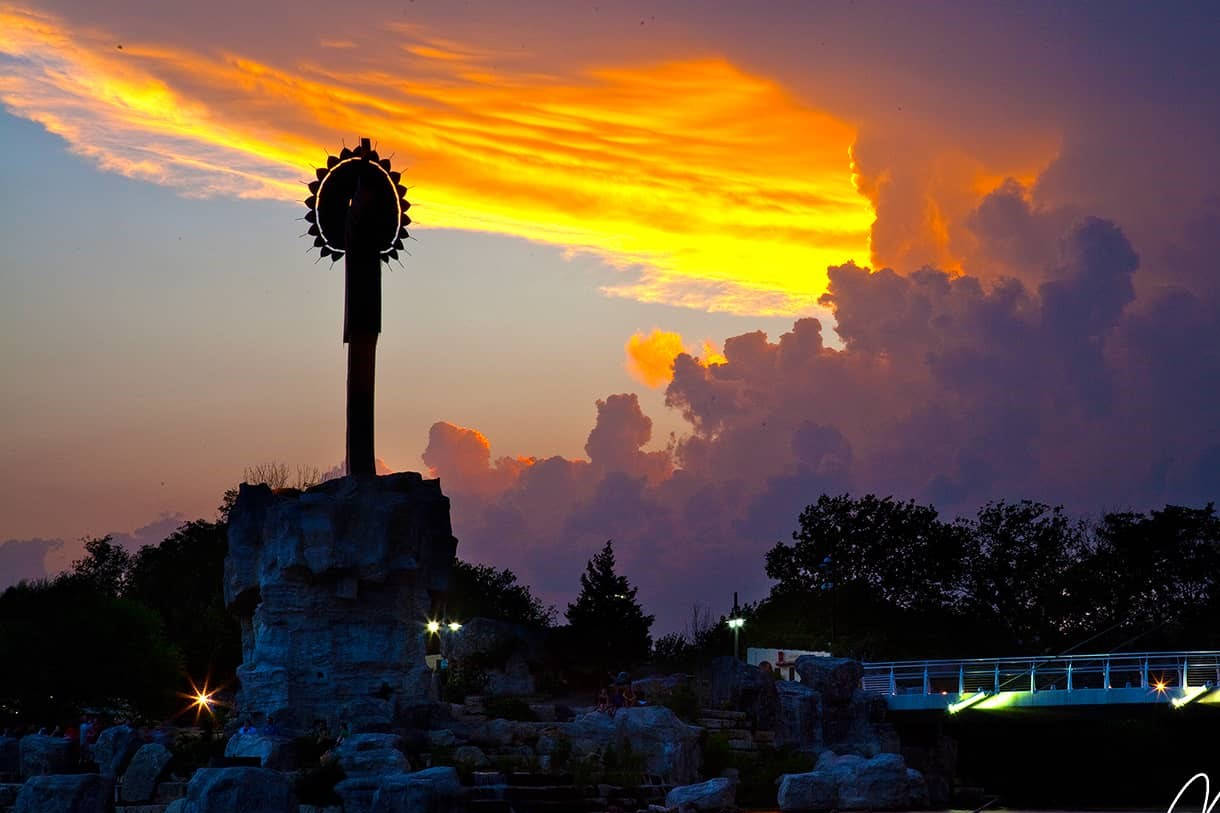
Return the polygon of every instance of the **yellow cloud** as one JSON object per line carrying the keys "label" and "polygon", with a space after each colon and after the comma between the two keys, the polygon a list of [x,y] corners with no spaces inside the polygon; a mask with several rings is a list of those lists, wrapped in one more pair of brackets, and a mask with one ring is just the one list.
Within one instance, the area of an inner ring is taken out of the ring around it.
{"label": "yellow cloud", "polygon": [[625,346],[626,357],[625,364],[627,371],[640,382],[651,388],[665,387],[672,378],[674,359],[681,353],[685,352],[697,357],[704,366],[726,363],[726,359],[710,340],[703,340],[701,353],[688,349],[679,333],[654,328],[650,334],[635,332],[628,340]]}
{"label": "yellow cloud", "polygon": [[512,69],[512,60],[406,28],[393,31],[394,47],[323,48],[306,64],[160,43],[122,43],[107,32],[74,27],[60,19],[10,6],[0,8],[0,100],[13,113],[39,122],[106,169],[177,188],[188,194],[295,200],[326,147],[369,134],[407,170],[418,225],[508,234],[596,255],[628,273],[605,293],[647,301],[750,314],[787,314],[809,311],[824,290],[826,266],[868,257],[872,204],[853,186],[848,152],[856,134],[851,126],[800,102],[779,85],[718,58],[592,69],[577,75],[560,77]]}

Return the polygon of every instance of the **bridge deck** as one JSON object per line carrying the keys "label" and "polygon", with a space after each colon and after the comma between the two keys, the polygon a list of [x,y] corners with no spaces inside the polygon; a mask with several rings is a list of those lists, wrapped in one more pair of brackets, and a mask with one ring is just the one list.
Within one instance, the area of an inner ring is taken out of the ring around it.
{"label": "bridge deck", "polygon": [[943,710],[954,713],[970,709],[985,710],[1002,708],[1084,706],[1123,704],[1168,704],[1179,707],[1196,702],[1220,704],[1220,651],[1184,651],[1176,652],[1120,653],[1047,657],[1017,657],[875,662],[864,662],[861,688],[884,695],[892,711]]}

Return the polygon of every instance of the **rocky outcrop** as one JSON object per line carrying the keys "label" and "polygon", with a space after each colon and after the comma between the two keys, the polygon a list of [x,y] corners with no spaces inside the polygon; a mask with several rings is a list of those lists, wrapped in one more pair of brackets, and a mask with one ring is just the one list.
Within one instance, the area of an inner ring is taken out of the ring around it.
{"label": "rocky outcrop", "polygon": [[710,669],[708,706],[718,709],[732,709],[745,712],[755,729],[774,729],[779,713],[779,702],[774,679],[757,667],[749,665],[731,656],[713,658]]}
{"label": "rocky outcrop", "polygon": [[436,767],[413,773],[391,775],[383,778],[373,798],[372,813],[450,813],[455,807],[463,791],[456,770],[451,767]]}
{"label": "rocky outcrop", "polygon": [[702,729],[682,722],[670,709],[662,706],[647,706],[619,710],[612,716],[597,712],[581,715],[564,727],[571,741],[573,755],[580,757],[602,752],[611,747],[619,751],[629,747],[632,753],[643,758],[645,771],[676,783],[689,782],[697,778],[701,759],[699,739]]}
{"label": "rocky outcrop", "polygon": [[93,747],[93,756],[101,774],[115,777],[120,776],[131,758],[143,743],[137,732],[127,725],[117,725],[105,729],[99,735]]}
{"label": "rocky outcrop", "polygon": [[157,785],[172,759],[172,754],[167,748],[157,743],[149,743],[140,747],[132,758],[124,774],[119,791],[121,801],[129,803],[145,802],[153,800]]}
{"label": "rocky outcrop", "polygon": [[802,683],[820,694],[828,704],[843,704],[848,702],[859,687],[863,668],[858,660],[807,655],[798,657],[795,663],[795,669]]}
{"label": "rocky outcrop", "polygon": [[26,782],[17,796],[13,813],[107,813],[113,798],[114,778],[95,774],[75,774],[71,775],[46,775],[33,777]]}
{"label": "rocky outcrop", "polygon": [[65,772],[69,767],[71,755],[71,743],[63,738],[36,734],[22,737],[19,744],[20,776],[23,780],[31,777]]}
{"label": "rocky outcrop", "polygon": [[814,771],[803,774],[791,774],[781,777],[778,800],[781,811],[864,810],[904,810],[927,805],[926,788],[918,771],[907,768],[901,756],[894,754],[884,754],[868,759],[855,755],[837,755],[827,750],[819,759]]}
{"label": "rocky outcrop", "polygon": [[[345,477],[323,483],[304,492],[273,492],[265,486],[242,485],[230,516],[229,551],[225,564],[225,600],[242,624],[243,662],[237,671],[241,687],[236,702],[243,713],[272,718],[286,731],[303,730],[323,719],[335,730],[343,723],[343,710],[355,701],[382,700],[379,714],[391,718],[407,706],[427,700],[431,682],[424,660],[426,634],[419,622],[429,614],[432,596],[447,590],[455,547],[449,516],[449,503],[436,480],[425,480],[415,472],[378,477]],[[389,727],[393,719],[365,721],[364,728]]]}
{"label": "rocky outcrop", "polygon": [[665,797],[665,807],[682,810],[707,811],[715,812],[735,809],[735,785],[729,778],[716,778],[697,784],[675,787]]}
{"label": "rocky outcrop", "polygon": [[348,777],[357,778],[402,773],[409,770],[408,762],[405,756],[399,748],[401,741],[397,735],[377,733],[365,733],[348,736],[335,752],[339,765]]}
{"label": "rocky outcrop", "polygon": [[490,761],[483,750],[477,746],[471,745],[466,745],[458,747],[454,750],[453,757],[454,761],[465,768],[470,769],[482,769],[490,766]]}
{"label": "rocky outcrop", "polygon": [[238,734],[233,735],[226,744],[224,755],[229,758],[257,758],[261,767],[276,770],[294,770],[297,766],[295,743],[287,738],[256,734]]}
{"label": "rocky outcrop", "polygon": [[227,768],[206,768],[196,771],[189,783],[182,809],[183,813],[298,813],[291,782],[285,774],[267,769],[251,767],[231,767]]}
{"label": "rocky outcrop", "polygon": [[801,683],[781,680],[775,682],[779,708],[778,718],[775,729],[775,741],[777,746],[789,746],[805,752],[814,753],[820,751],[822,746],[821,697],[817,691]]}

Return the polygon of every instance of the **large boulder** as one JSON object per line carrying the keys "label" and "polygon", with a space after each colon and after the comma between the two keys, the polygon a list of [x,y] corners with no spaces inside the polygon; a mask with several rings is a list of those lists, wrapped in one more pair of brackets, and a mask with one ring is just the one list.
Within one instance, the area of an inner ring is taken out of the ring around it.
{"label": "large boulder", "polygon": [[552,729],[566,730],[572,745],[572,756],[580,758],[612,748],[621,751],[629,748],[634,755],[643,757],[646,772],[664,777],[669,781],[681,784],[697,779],[701,756],[700,743],[701,728],[684,723],[668,708],[660,705],[620,709],[612,716],[597,712],[580,715],[571,723],[555,725]]}
{"label": "large boulder", "polygon": [[487,671],[488,682],[483,692],[490,696],[520,696],[533,694],[535,690],[535,682],[524,655],[519,652],[513,652],[502,666]]}
{"label": "large boulder", "polygon": [[154,797],[156,786],[166,771],[172,758],[171,752],[161,744],[149,743],[140,747],[132,758],[123,777],[119,792],[121,801],[130,803],[151,801]]}
{"label": "large boulder", "polygon": [[183,813],[299,813],[291,782],[286,775],[269,769],[250,767],[230,767],[226,768],[206,768],[196,771],[188,784],[186,797],[182,807]]}
{"label": "large boulder", "polygon": [[128,725],[116,725],[102,731],[93,747],[94,759],[101,774],[116,777],[122,774],[128,762],[143,743],[138,733]]}
{"label": "large boulder", "polygon": [[435,767],[418,772],[392,775],[383,778],[373,798],[372,813],[451,813],[463,791],[456,770],[451,767]]}
{"label": "large boulder", "polygon": [[691,808],[697,811],[720,811],[735,808],[735,785],[730,779],[721,777],[708,780],[697,784],[674,787],[665,797],[665,807],[682,809]]}
{"label": "large boulder", "polygon": [[749,665],[732,656],[722,656],[713,659],[710,669],[709,694],[709,704],[715,708],[725,708],[746,712],[755,728],[773,729],[778,718],[779,702],[774,679],[757,667]]}
{"label": "large boulder", "polygon": [[901,756],[894,754],[884,754],[868,759],[855,755],[837,755],[827,750],[819,759],[814,771],[804,774],[786,775],[781,778],[778,800],[782,811],[857,810],[903,810],[926,805],[926,788],[918,771],[907,768]]}
{"label": "large boulder", "polygon": [[95,774],[75,774],[71,775],[46,775],[33,777],[26,782],[16,798],[14,813],[107,813],[113,798],[114,778]]}
{"label": "large boulder", "polygon": [[883,697],[857,689],[846,702],[832,704],[824,702],[822,712],[823,735],[826,746],[841,754],[853,754],[869,758],[886,751],[898,751],[896,736],[882,736],[893,732],[882,725],[886,712],[886,705]]}
{"label": "large boulder", "polygon": [[0,774],[15,776],[20,775],[20,744],[17,738],[6,736],[0,736]]}
{"label": "large boulder", "polygon": [[453,759],[461,766],[468,769],[479,769],[489,767],[491,763],[484,751],[477,746],[471,745],[464,745],[455,749],[453,753]]}
{"label": "large boulder", "polygon": [[780,708],[775,728],[777,746],[789,746],[805,752],[814,753],[820,751],[822,746],[821,697],[817,691],[801,683],[783,680],[774,682]]}
{"label": "large boulder", "polygon": [[248,734],[236,733],[226,743],[224,755],[230,758],[257,758],[261,767],[276,770],[287,771],[297,768],[296,748],[294,741],[288,738],[254,733]]}
{"label": "large boulder", "polygon": [[818,692],[828,705],[847,703],[859,687],[862,674],[862,667],[859,661],[821,656],[805,655],[797,658],[795,668],[803,684]]}
{"label": "large boulder", "polygon": [[23,780],[34,776],[63,773],[70,767],[71,755],[71,743],[64,738],[35,734],[21,738],[19,746],[20,775]]}
{"label": "large boulder", "polygon": [[408,760],[399,748],[402,740],[396,735],[383,733],[365,733],[347,736],[341,745],[334,750],[338,763],[348,778],[358,778],[403,773],[409,770]]}
{"label": "large boulder", "polygon": [[834,809],[837,804],[837,796],[834,778],[828,772],[815,771],[806,773],[783,775],[780,780],[777,798],[777,802],[781,811],[821,811]]}

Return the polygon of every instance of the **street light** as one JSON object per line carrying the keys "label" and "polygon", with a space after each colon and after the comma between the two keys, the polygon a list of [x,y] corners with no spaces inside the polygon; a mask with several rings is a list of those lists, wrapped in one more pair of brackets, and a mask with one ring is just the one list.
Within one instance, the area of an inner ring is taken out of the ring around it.
{"label": "street light", "polygon": [[744,625],[745,619],[741,617],[729,618],[727,622],[728,627],[733,630],[734,636],[734,658],[738,659],[738,647],[739,631]]}
{"label": "street light", "polygon": [[450,632],[454,633],[458,632],[462,628],[461,624],[455,621],[450,621],[447,626]]}
{"label": "street light", "polygon": [[434,620],[429,620],[426,625],[426,628],[429,634],[434,634],[438,633],[440,629],[440,623]]}

